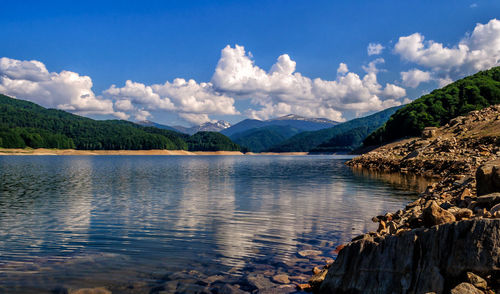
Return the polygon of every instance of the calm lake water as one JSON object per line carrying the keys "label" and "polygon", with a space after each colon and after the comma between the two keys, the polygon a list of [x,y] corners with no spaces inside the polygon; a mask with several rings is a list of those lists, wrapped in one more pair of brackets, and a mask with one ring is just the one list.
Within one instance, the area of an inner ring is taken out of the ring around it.
{"label": "calm lake water", "polygon": [[[359,234],[376,228],[371,216],[403,208],[425,184],[412,178],[354,171],[344,165],[345,159],[331,156],[26,156],[2,156],[0,162],[0,293],[64,293],[71,289],[104,286],[116,293],[181,292],[195,292],[202,288],[207,289],[217,284],[230,283],[248,291],[255,290],[255,285],[247,280],[248,275],[285,273],[291,276],[308,276],[311,268],[335,256],[334,248]],[[307,249],[322,251],[317,256],[301,257],[298,252]]]}

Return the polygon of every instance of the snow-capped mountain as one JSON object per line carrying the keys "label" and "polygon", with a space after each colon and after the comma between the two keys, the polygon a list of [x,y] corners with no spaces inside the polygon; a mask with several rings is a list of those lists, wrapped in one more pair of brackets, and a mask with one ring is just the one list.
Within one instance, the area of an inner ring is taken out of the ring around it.
{"label": "snow-capped mountain", "polygon": [[214,122],[207,122],[202,124],[198,126],[189,127],[177,126],[169,126],[156,123],[149,121],[141,121],[136,123],[144,126],[151,126],[163,129],[173,130],[178,132],[185,133],[191,135],[201,131],[219,132],[227,128],[231,127],[231,124],[226,121],[221,120]]}
{"label": "snow-capped mountain", "polygon": [[220,121],[212,122],[208,122],[201,124],[201,125],[190,128],[191,131],[192,129],[194,134],[195,133],[201,131],[206,131],[219,132],[224,129],[231,127],[231,125],[228,121],[218,120]]}

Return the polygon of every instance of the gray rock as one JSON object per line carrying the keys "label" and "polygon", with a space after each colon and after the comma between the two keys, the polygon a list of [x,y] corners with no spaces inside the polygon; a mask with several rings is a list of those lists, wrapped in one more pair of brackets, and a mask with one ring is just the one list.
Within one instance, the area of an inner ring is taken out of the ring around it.
{"label": "gray rock", "polygon": [[484,292],[478,289],[471,284],[467,283],[461,283],[451,290],[451,294],[484,294]]}
{"label": "gray rock", "polygon": [[477,190],[477,194],[478,196],[496,192],[500,192],[500,159],[488,162],[479,167],[476,172]]}
{"label": "gray rock", "polygon": [[293,285],[280,285],[280,286],[262,290],[257,293],[264,294],[286,294],[294,292],[296,292],[296,287]]}
{"label": "gray rock", "polygon": [[303,257],[308,257],[318,255],[320,255],[322,252],[318,250],[301,250],[303,251],[299,251],[298,254]]}
{"label": "gray rock", "polygon": [[288,275],[284,274],[279,274],[274,276],[273,275],[272,279],[274,282],[282,284],[289,284],[290,282]]}
{"label": "gray rock", "polygon": [[500,219],[475,219],[445,224],[426,229],[417,229],[403,233],[398,236],[388,236],[379,243],[370,242],[363,240],[351,243],[344,248],[330,268],[320,288],[321,293],[424,293],[428,292],[443,293],[450,285],[446,285],[445,281],[460,280],[464,272],[475,272],[485,274],[489,274],[500,266]]}
{"label": "gray rock", "polygon": [[247,278],[248,283],[256,288],[260,291],[264,289],[268,289],[277,286],[277,284],[273,283],[267,278],[260,274],[256,274],[258,275],[249,275]]}
{"label": "gray rock", "polygon": [[214,292],[221,294],[242,294],[249,293],[242,290],[235,286],[229,284],[225,284]]}

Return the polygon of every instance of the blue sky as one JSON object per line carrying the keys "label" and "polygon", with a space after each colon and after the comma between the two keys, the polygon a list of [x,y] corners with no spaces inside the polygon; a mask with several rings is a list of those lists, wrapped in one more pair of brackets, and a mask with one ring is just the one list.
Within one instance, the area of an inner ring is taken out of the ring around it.
{"label": "blue sky", "polygon": [[[66,1],[4,1],[0,15],[0,35],[4,38],[0,51],[4,66],[0,68],[0,92],[39,103],[48,107],[55,107],[96,118],[148,119],[167,124],[193,124],[216,119],[225,119],[233,123],[247,117],[263,119],[284,114],[288,111],[308,116],[323,116],[338,120],[344,120],[374,112],[416,98],[422,94],[479,69],[498,64],[498,59],[481,65],[472,60],[450,61],[455,66],[444,69],[442,64],[427,60],[449,55],[446,49],[458,51],[461,42],[470,47],[468,51],[481,50],[495,57],[499,48],[494,49],[498,35],[495,18],[500,18],[500,1],[287,1],[86,1],[77,4]],[[411,52],[413,43],[395,50],[400,37],[410,36],[415,33],[425,37],[420,41],[429,52]],[[358,75],[361,81],[368,73],[376,75],[377,85],[354,90],[357,80],[347,79],[350,73]],[[47,77],[25,78],[32,59],[42,63]],[[278,72],[272,79],[271,69],[283,53],[290,57],[282,60],[283,65],[295,63],[293,71]],[[414,79],[403,81],[401,73],[415,69],[425,73],[416,87]],[[487,26],[477,36],[490,42],[478,44],[473,40],[468,40],[478,24]],[[218,78],[214,75],[225,47],[228,59]],[[380,44],[384,49],[379,54],[367,55],[368,43]],[[254,61],[252,73],[233,64],[248,60]],[[41,88],[29,91],[12,86],[12,80],[22,80],[25,88]],[[300,77],[283,86],[282,81],[294,73],[300,73]],[[66,80],[88,77],[93,85],[84,80],[76,86]],[[442,44],[442,53],[431,50],[431,42]],[[60,77],[63,71],[75,73],[76,77]],[[349,71],[337,71],[340,63],[345,63]],[[366,70],[370,63],[377,59],[375,70]],[[313,85],[312,93],[296,94]],[[174,83],[175,78],[183,78],[187,84]],[[188,79],[194,79],[196,83],[188,87]],[[258,70],[268,72],[265,78]],[[236,44],[244,47],[243,51],[237,49]],[[349,93],[339,94],[346,88]],[[311,81],[298,81],[306,77]]]}

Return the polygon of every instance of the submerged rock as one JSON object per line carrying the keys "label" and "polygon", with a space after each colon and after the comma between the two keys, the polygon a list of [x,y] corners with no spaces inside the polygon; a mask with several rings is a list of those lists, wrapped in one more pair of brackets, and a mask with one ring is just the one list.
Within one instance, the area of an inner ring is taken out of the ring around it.
{"label": "submerged rock", "polygon": [[75,290],[71,290],[70,289],[69,294],[111,294],[112,292],[103,287],[98,287],[96,288],[83,288]]}

